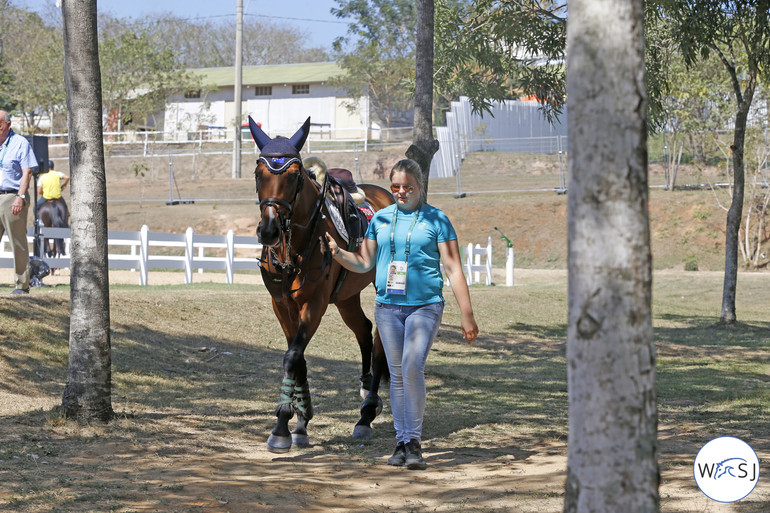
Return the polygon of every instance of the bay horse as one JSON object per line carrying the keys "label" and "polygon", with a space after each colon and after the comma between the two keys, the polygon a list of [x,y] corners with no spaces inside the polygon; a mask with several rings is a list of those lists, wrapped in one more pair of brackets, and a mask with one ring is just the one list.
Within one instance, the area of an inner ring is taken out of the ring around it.
{"label": "bay horse", "polygon": [[[343,321],[355,335],[361,354],[362,395],[367,391],[361,410],[361,417],[353,431],[353,438],[368,439],[372,435],[371,423],[383,407],[378,393],[380,379],[387,374],[387,362],[379,335],[361,308],[360,292],[374,280],[374,270],[367,273],[349,273],[331,258],[324,234],[330,232],[341,247],[348,247],[334,226],[326,199],[328,178],[320,186],[304,167],[299,153],[309,133],[310,117],[291,138],[278,136],[272,140],[249,116],[251,134],[261,152],[254,171],[261,218],[257,230],[263,248],[260,260],[261,276],[272,298],[272,305],[285,336],[288,348],[283,358],[283,378],[275,411],[277,422],[267,441],[267,451],[281,453],[289,451],[292,444],[302,447],[309,445],[307,426],[313,415],[307,368],[304,353],[330,303],[334,303]],[[360,185],[373,209],[377,210],[394,202],[392,194],[379,186]],[[288,424],[295,412],[298,416],[295,428],[290,433]],[[321,243],[328,250],[322,252]]]}
{"label": "bay horse", "polygon": [[[45,227],[68,228],[68,211],[63,199],[51,199],[46,201],[39,206],[37,211],[38,217]],[[58,238],[53,240],[53,244],[51,244],[51,239],[45,238],[44,245],[45,256],[50,257],[59,257],[64,255],[65,251],[64,239]]]}

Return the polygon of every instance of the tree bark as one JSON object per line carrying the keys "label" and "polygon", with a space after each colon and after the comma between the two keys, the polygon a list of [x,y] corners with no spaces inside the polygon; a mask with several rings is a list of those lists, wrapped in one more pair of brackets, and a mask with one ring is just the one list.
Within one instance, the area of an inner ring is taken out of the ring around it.
{"label": "tree bark", "polygon": [[[754,92],[754,80],[748,79],[746,89],[741,93],[739,88],[736,92],[738,107],[736,114],[733,143],[731,147],[734,174],[733,179],[733,192],[731,204],[727,214],[725,242],[725,269],[720,322],[731,326],[737,322],[736,307],[736,300],[739,241],[738,241],[742,217],[745,188],[745,167],[744,158],[745,136],[748,116]],[[732,81],[737,84],[737,77]]]}
{"label": "tree bark", "polygon": [[429,174],[433,155],[438,151],[439,143],[433,136],[432,112],[433,102],[433,67],[434,57],[433,53],[434,35],[434,0],[417,0],[417,29],[416,52],[415,85],[414,120],[413,144],[406,150],[406,156],[417,162],[423,171],[423,189],[426,196],[428,192]]}
{"label": "tree bark", "polygon": [[652,334],[651,305],[651,259],[648,208],[647,157],[647,110],[643,50],[643,1],[575,0],[569,4],[567,87],[570,109],[569,123],[568,266],[569,279],[567,348],[569,401],[568,475],[566,483],[564,511],[570,513],[659,512],[657,448],[657,416],[655,386],[655,351]]}
{"label": "tree bark", "polygon": [[106,421],[113,417],[111,401],[111,355],[107,229],[106,190],[102,124],[101,80],[98,53],[96,0],[63,0],[62,4],[67,105],[69,115],[71,192],[71,275],[69,360],[67,380],[63,396],[62,407],[68,417],[96,418]]}

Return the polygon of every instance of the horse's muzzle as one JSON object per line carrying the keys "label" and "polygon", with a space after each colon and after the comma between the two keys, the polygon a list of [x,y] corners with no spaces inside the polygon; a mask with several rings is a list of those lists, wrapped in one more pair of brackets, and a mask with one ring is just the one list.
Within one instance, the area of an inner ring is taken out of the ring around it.
{"label": "horse's muzzle", "polygon": [[270,215],[266,218],[263,218],[258,225],[257,232],[261,243],[266,246],[273,247],[279,244],[281,236],[280,222],[277,216]]}

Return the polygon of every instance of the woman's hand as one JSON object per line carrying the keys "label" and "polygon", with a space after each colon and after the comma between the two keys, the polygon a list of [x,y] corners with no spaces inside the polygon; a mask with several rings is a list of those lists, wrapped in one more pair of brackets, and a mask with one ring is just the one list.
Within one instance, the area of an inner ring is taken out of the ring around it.
{"label": "woman's hand", "polygon": [[[338,245],[332,236],[326,231],[325,235],[328,245],[330,253],[332,257],[336,257],[339,253],[340,249]],[[322,253],[325,253],[325,245],[321,243],[321,249]]]}
{"label": "woman's hand", "polygon": [[479,330],[474,317],[473,313],[462,316],[461,325],[462,330],[463,334],[463,338],[467,340],[468,344],[472,343],[473,340],[478,336]]}

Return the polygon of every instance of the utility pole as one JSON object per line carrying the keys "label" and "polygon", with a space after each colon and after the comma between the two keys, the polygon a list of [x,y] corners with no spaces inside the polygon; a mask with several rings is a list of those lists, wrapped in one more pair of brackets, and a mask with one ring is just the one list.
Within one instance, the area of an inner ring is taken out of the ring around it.
{"label": "utility pole", "polygon": [[241,128],[242,108],[242,43],[243,21],[243,0],[237,0],[236,31],[235,79],[234,92],[235,114],[234,125],[235,123],[235,134],[233,148],[233,155],[232,178],[241,178],[241,144],[242,132]]}

